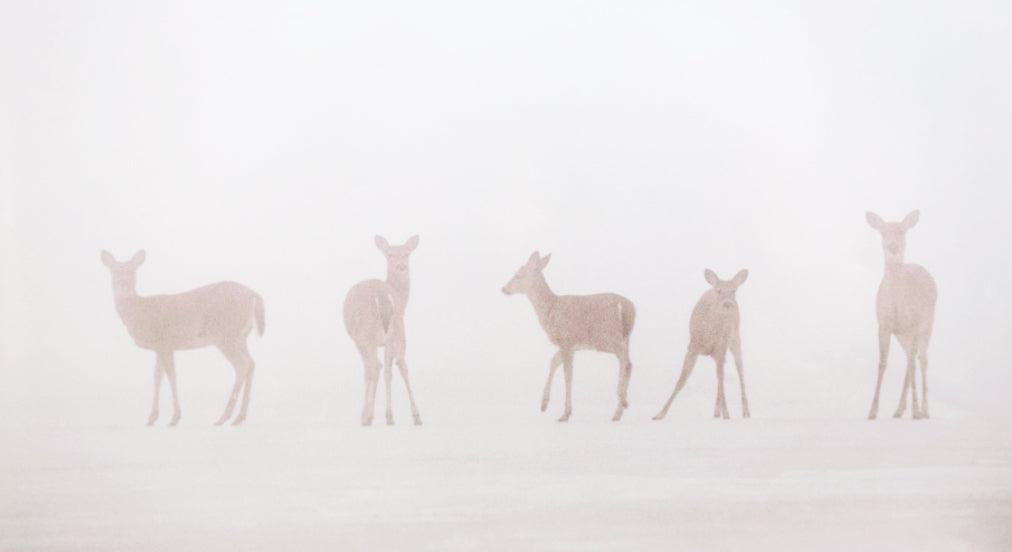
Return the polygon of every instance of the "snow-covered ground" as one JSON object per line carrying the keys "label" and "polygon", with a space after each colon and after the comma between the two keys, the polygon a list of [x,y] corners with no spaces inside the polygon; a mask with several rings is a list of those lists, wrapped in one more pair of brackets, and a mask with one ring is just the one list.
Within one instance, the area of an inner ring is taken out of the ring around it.
{"label": "snow-covered ground", "polygon": [[0,549],[7,550],[958,550],[1012,550],[1012,423],[971,419],[951,420],[753,420],[669,419],[659,423],[635,416],[620,423],[583,419],[560,425],[547,416],[508,420],[463,420],[420,427],[406,426],[403,413],[398,426],[363,428],[348,424],[249,423],[239,428],[217,428],[189,419],[177,428],[135,426],[20,428],[5,433],[0,467]]}

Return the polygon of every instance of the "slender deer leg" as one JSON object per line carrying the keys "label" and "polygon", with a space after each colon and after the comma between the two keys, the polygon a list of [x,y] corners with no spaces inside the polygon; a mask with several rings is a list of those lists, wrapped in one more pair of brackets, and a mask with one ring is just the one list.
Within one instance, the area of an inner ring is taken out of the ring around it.
{"label": "slender deer leg", "polygon": [[241,423],[246,419],[247,411],[251,393],[251,387],[255,369],[255,365],[249,352],[244,338],[240,343],[238,349],[240,356],[246,367],[244,380],[242,401],[239,413],[233,421],[231,425],[237,425]]}
{"label": "slender deer leg", "polygon": [[392,376],[393,354],[389,344],[384,347],[385,351],[384,358],[383,376],[385,381],[386,401],[386,421],[387,425],[393,425],[394,421],[392,409],[392,393],[391,386]]}
{"label": "slender deer leg", "polygon": [[929,418],[929,414],[927,392],[927,375],[928,361],[926,352],[928,337],[923,335],[918,341],[918,355],[920,362],[922,380],[922,390],[921,417],[926,419]]}
{"label": "slender deer leg", "polygon": [[245,362],[240,359],[235,347],[230,345],[225,345],[219,344],[218,349],[233,366],[235,374],[235,378],[234,385],[223,413],[215,425],[223,425],[231,416],[240,392],[245,382],[246,370]]}
{"label": "slender deer leg", "polygon": [[735,364],[740,384],[742,401],[743,418],[749,418],[750,414],[746,392],[743,370],[743,362],[740,338],[736,336],[730,343],[730,348]]}
{"label": "slender deer leg", "polygon": [[[897,339],[904,351],[907,360],[900,401],[898,406],[893,416],[895,418],[901,418],[906,410],[908,392],[913,385],[911,365],[915,353],[912,349],[914,345],[912,338],[908,336],[897,336]],[[916,418],[916,402],[912,413]]]}
{"label": "slender deer leg", "polygon": [[569,349],[563,349],[562,352],[566,389],[565,409],[563,414],[557,421],[566,423],[571,415],[572,409],[572,389],[573,367],[573,351]]}
{"label": "slender deer leg", "polygon": [[177,395],[177,391],[176,378],[174,366],[174,355],[172,351],[159,353],[162,357],[163,368],[167,376],[172,394],[173,406],[174,411],[173,416],[168,425],[175,426],[178,422],[181,416],[181,412]]}
{"label": "slender deer leg", "polygon": [[721,354],[715,357],[717,377],[717,395],[715,405],[714,417],[719,418],[728,419],[729,415],[725,400],[724,387],[724,373],[725,355]]}
{"label": "slender deer leg", "polygon": [[550,368],[547,382],[544,389],[541,406],[541,410],[542,412],[546,411],[549,401],[551,388],[554,376],[559,365],[562,365],[562,355],[561,351],[557,351],[550,361]]}
{"label": "slender deer leg", "polygon": [[363,344],[358,346],[359,351],[363,359],[364,366],[365,392],[364,403],[362,417],[362,425],[367,426],[371,425],[374,415],[374,400],[380,372],[382,371],[382,366],[378,359],[376,349]]}
{"label": "slender deer leg", "polygon": [[917,370],[916,363],[916,359],[918,352],[918,340],[916,335],[911,340],[910,349],[907,354],[908,370],[910,374],[910,385],[911,399],[912,419],[922,419],[916,383],[916,374]]}
{"label": "slender deer leg", "polygon": [[662,420],[666,415],[670,406],[675,398],[686,382],[692,371],[698,355],[698,353],[690,349],[685,356],[682,370],[674,389],[668,400],[662,409],[653,419],[656,420]]}
{"label": "slender deer leg", "polygon": [[158,417],[159,413],[159,398],[161,381],[163,377],[164,371],[161,355],[156,355],[156,366],[154,372],[154,394],[152,407],[147,424],[149,426],[154,424]]}
{"label": "slender deer leg", "polygon": [[619,370],[619,377],[617,395],[618,393],[618,405],[615,413],[613,417],[613,421],[618,421],[621,419],[624,409],[628,408],[628,388],[631,375],[632,366],[629,358],[627,349],[623,349],[617,355],[620,363]]}
{"label": "slender deer leg", "polygon": [[878,376],[872,405],[868,417],[871,421],[876,418],[878,409],[880,390],[887,363],[891,337],[889,330],[880,325],[878,335],[879,342],[880,358],[878,366]]}
{"label": "slender deer leg", "polygon": [[396,359],[400,374],[405,383],[415,425],[422,425],[422,423],[419,412],[414,399],[408,375],[408,369],[404,358],[403,353]]}

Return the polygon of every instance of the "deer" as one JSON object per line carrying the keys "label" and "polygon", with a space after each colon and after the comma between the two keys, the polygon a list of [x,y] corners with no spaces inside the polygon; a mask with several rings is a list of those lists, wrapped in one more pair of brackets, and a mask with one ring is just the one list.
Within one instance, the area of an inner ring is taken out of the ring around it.
{"label": "deer", "polygon": [[567,422],[572,412],[573,357],[576,350],[592,350],[617,355],[619,362],[619,375],[617,388],[618,404],[611,421],[620,421],[624,411],[628,406],[628,390],[632,367],[629,355],[629,340],[635,321],[636,311],[634,305],[629,299],[614,293],[605,293],[589,295],[557,295],[552,292],[544,278],[543,271],[551,258],[551,254],[542,257],[536,250],[501,291],[506,295],[523,294],[528,297],[549,340],[558,350],[550,361],[548,380],[544,389],[540,411],[545,412],[549,403],[551,386],[559,364],[564,366],[566,394],[564,411],[558,422]]}
{"label": "deer", "polygon": [[159,393],[163,376],[167,376],[172,393],[173,415],[168,425],[173,427],[180,421],[181,411],[178,399],[174,359],[174,351],[215,346],[234,367],[235,382],[224,411],[215,425],[222,425],[231,418],[240,390],[243,395],[239,413],[232,423],[237,426],[246,419],[255,364],[247,348],[247,337],[255,326],[259,335],[263,336],[265,324],[263,299],[258,293],[236,282],[226,281],[215,283],[178,294],[139,296],[136,290],[136,271],[146,258],[145,250],[139,250],[128,262],[118,262],[108,251],[102,250],[101,257],[103,264],[110,270],[114,303],[119,317],[137,346],[156,352],[153,403],[147,424],[152,426],[159,417]]}
{"label": "deer", "polygon": [[[914,210],[900,222],[886,222],[875,213],[867,212],[866,218],[869,225],[881,233],[884,258],[884,274],[876,296],[876,313],[878,325],[879,357],[878,374],[874,397],[868,418],[874,421],[878,410],[880,390],[887,363],[892,336],[896,337],[907,357],[907,367],[899,405],[893,417],[900,418],[905,414],[908,389],[911,393],[911,406],[913,419],[929,418],[927,391],[927,350],[932,331],[937,293],[936,283],[928,271],[920,265],[904,262],[906,232],[917,224],[920,211]],[[920,403],[917,395],[915,358],[920,359],[922,391]]]}
{"label": "deer", "polygon": [[364,365],[365,395],[361,421],[363,426],[371,425],[374,417],[375,399],[381,366],[378,356],[378,347],[384,347],[384,361],[382,365],[386,391],[386,421],[388,425],[394,424],[391,389],[392,366],[395,361],[405,384],[415,425],[423,425],[411,388],[405,356],[406,344],[404,316],[409,297],[410,287],[409,257],[419,243],[419,238],[416,234],[400,246],[391,246],[384,237],[377,235],[375,239],[376,246],[387,258],[387,280],[372,279],[359,282],[350,289],[346,296],[343,307],[343,315],[346,330],[361,355]]}
{"label": "deer", "polygon": [[721,280],[712,269],[705,269],[704,278],[712,287],[703,293],[693,309],[690,318],[690,338],[681,373],[669,398],[662,409],[653,419],[662,420],[666,415],[672,403],[689,378],[699,355],[710,356],[715,360],[717,376],[717,395],[713,417],[727,419],[729,415],[724,392],[724,367],[727,350],[731,351],[739,378],[741,393],[743,418],[749,418],[750,414],[745,386],[740,333],[740,315],[736,295],[737,288],[747,280],[748,270],[740,270],[730,281]]}

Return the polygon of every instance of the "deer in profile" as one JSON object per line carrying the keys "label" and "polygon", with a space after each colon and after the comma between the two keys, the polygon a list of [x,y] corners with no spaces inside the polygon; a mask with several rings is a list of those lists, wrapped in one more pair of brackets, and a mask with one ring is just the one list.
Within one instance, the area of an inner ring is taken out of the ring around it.
{"label": "deer in profile", "polygon": [[374,415],[374,407],[381,366],[378,356],[378,347],[384,347],[383,371],[386,391],[386,424],[394,424],[391,391],[392,366],[395,361],[406,386],[415,425],[421,425],[422,421],[412,393],[405,359],[406,343],[404,316],[410,289],[409,256],[419,243],[419,236],[413,236],[403,245],[391,246],[385,238],[377,235],[374,242],[387,259],[387,280],[372,279],[359,282],[350,289],[344,302],[343,311],[346,330],[358,349],[364,363],[365,391],[362,424],[366,426],[371,425]]}
{"label": "deer in profile", "polygon": [[619,421],[628,405],[627,395],[632,366],[629,356],[629,338],[634,325],[636,312],[633,303],[625,297],[612,293],[576,296],[570,295],[555,295],[548,286],[542,272],[550,260],[550,254],[543,258],[535,251],[502,290],[507,295],[518,293],[525,294],[533,306],[541,325],[551,343],[560,349],[551,359],[548,379],[543,394],[541,410],[545,411],[548,407],[551,386],[556,370],[561,363],[564,367],[566,391],[565,409],[558,422],[568,421],[572,411],[573,356],[576,350],[592,350],[615,354],[619,359],[618,406],[611,420]]}
{"label": "deer in profile", "polygon": [[221,425],[231,418],[239,393],[244,392],[239,414],[233,421],[233,425],[241,424],[246,418],[254,369],[254,362],[247,348],[247,337],[255,325],[259,334],[263,335],[265,325],[263,300],[259,294],[236,282],[219,282],[179,294],[139,296],[136,291],[136,270],[145,261],[145,252],[141,249],[127,262],[118,262],[108,251],[102,251],[101,260],[110,270],[116,312],[138,347],[155,351],[154,398],[147,425],[152,425],[159,416],[159,392],[163,375],[167,376],[171,389],[174,413],[169,425],[177,425],[181,415],[177,392],[174,359],[174,351],[200,348],[213,345],[219,349],[235,369],[235,382],[224,412],[215,425]]}
{"label": "deer in profile", "polygon": [[729,349],[734,358],[741,389],[743,418],[750,418],[744,379],[739,325],[740,317],[736,296],[736,289],[744,283],[748,275],[748,270],[741,270],[729,281],[720,280],[712,270],[706,269],[704,273],[705,279],[713,287],[704,293],[695,306],[690,316],[690,340],[680,376],[670,397],[660,412],[653,419],[662,421],[673,401],[688,379],[699,355],[714,357],[717,369],[717,394],[714,416],[728,419],[729,415],[724,392],[724,367],[726,354]]}
{"label": "deer in profile", "polygon": [[[884,258],[884,274],[877,293],[876,310],[878,325],[879,356],[878,375],[873,401],[868,417],[875,420],[878,409],[880,388],[887,363],[891,338],[894,334],[907,356],[907,367],[900,402],[893,417],[900,418],[905,413],[908,389],[911,393],[912,415],[914,419],[929,418],[926,377],[928,361],[926,353],[932,331],[937,293],[936,284],[927,270],[920,265],[904,262],[905,233],[919,221],[919,211],[915,210],[907,215],[901,222],[886,222],[876,214],[869,212],[865,214],[869,225],[881,233]],[[917,394],[915,357],[920,359],[922,391],[920,403]]]}

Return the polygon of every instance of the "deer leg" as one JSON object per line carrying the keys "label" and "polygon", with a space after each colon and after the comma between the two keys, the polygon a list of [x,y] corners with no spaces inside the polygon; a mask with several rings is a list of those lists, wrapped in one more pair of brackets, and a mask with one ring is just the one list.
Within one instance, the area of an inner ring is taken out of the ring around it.
{"label": "deer leg", "polygon": [[181,412],[178,400],[177,393],[176,376],[174,368],[174,358],[172,350],[165,353],[160,353],[162,356],[162,365],[170,385],[173,403],[173,416],[168,425],[175,426],[178,422],[181,416]]}
{"label": "deer leg", "polygon": [[916,375],[917,369],[916,364],[916,360],[918,353],[918,338],[914,335],[908,355],[908,370],[910,374],[910,387],[911,397],[912,419],[920,419],[923,417],[920,409],[916,383]]}
{"label": "deer leg", "polygon": [[415,425],[422,425],[422,423],[419,412],[414,399],[408,375],[408,370],[403,352],[396,359],[399,371],[403,380],[404,380],[407,391]]}
{"label": "deer leg", "polygon": [[542,412],[546,411],[549,401],[551,388],[554,376],[559,365],[562,364],[562,353],[560,351],[555,353],[550,362],[550,368],[548,378],[544,390],[541,405],[541,410]]}
{"label": "deer leg", "polygon": [[368,426],[372,424],[374,413],[374,398],[381,368],[381,364],[377,356],[375,348],[371,349],[365,346],[359,346],[358,349],[363,359],[365,387],[364,402],[362,414],[362,426]]}
{"label": "deer leg", "polygon": [[[907,361],[901,395],[899,404],[893,416],[895,418],[901,418],[906,410],[908,392],[914,384],[913,379],[913,365],[915,352],[913,340],[908,336],[896,336],[901,345],[906,355]],[[915,419],[917,416],[916,396],[912,405],[913,410],[912,413]]]}
{"label": "deer leg", "polygon": [[243,397],[238,416],[233,420],[232,425],[237,425],[243,422],[246,418],[251,392],[251,386],[255,368],[255,364],[251,356],[248,351],[245,341],[240,343],[239,350],[241,361],[243,361],[246,367],[245,372],[243,390]]}
{"label": "deer leg", "polygon": [[632,366],[626,349],[624,349],[617,354],[620,364],[619,371],[618,388],[617,392],[618,396],[618,405],[612,420],[617,422],[621,419],[624,409],[628,408],[628,400],[627,395]]}
{"label": "deer leg", "polygon": [[219,344],[218,349],[233,366],[235,374],[235,378],[234,385],[222,415],[214,425],[222,425],[231,417],[234,407],[245,381],[245,365],[240,360],[237,351],[232,347],[224,347]]}
{"label": "deer leg", "polygon": [[158,417],[159,413],[159,403],[160,387],[164,372],[163,364],[161,355],[156,355],[156,366],[154,372],[154,394],[152,407],[147,424],[149,426],[154,424]]}
{"label": "deer leg", "polygon": [[566,389],[565,409],[563,415],[557,420],[560,422],[567,422],[570,416],[572,409],[572,389],[573,367],[573,350],[561,350],[563,361]]}
{"label": "deer leg", "polygon": [[745,386],[743,371],[743,364],[740,337],[735,336],[730,345],[730,349],[734,360],[739,379],[741,391],[743,418],[749,418],[750,416]]}
{"label": "deer leg", "polygon": [[393,354],[389,345],[388,344],[385,348],[383,375],[385,380],[386,402],[386,421],[387,425],[393,425],[394,421],[392,409],[392,393],[391,386],[392,376]]}
{"label": "deer leg", "polygon": [[714,418],[721,417],[728,420],[729,415],[726,403],[724,391],[724,370],[725,356],[722,354],[714,358],[716,362],[717,382],[717,395],[715,405]]}
{"label": "deer leg", "polygon": [[880,392],[882,382],[887,363],[890,345],[891,333],[880,324],[878,334],[880,357],[878,368],[878,376],[872,405],[867,419],[873,420],[876,418],[878,409]]}
{"label": "deer leg", "polygon": [[662,409],[653,419],[656,420],[662,420],[666,415],[670,406],[675,398],[686,382],[692,371],[698,355],[699,354],[690,349],[686,354],[683,363],[683,368],[672,393]]}
{"label": "deer leg", "polygon": [[922,379],[922,400],[920,413],[922,418],[929,418],[927,391],[927,380],[926,376],[928,364],[926,352],[927,348],[927,337],[922,337],[918,342],[918,356],[920,364]]}

